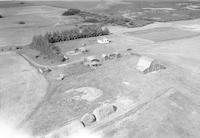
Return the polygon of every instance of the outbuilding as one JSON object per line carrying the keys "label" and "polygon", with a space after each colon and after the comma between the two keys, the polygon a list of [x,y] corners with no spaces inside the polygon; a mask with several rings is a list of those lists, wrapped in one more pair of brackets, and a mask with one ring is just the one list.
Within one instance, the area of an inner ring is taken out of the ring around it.
{"label": "outbuilding", "polygon": [[89,56],[85,58],[84,61],[84,65],[91,67],[97,67],[101,65],[101,61],[97,58],[93,56]]}
{"label": "outbuilding", "polygon": [[151,72],[163,69],[165,69],[167,68],[163,65],[162,65],[155,60],[151,58],[145,56],[141,56],[143,57],[140,57],[136,67],[137,70],[145,74]]}
{"label": "outbuilding", "polygon": [[111,41],[104,37],[103,38],[97,39],[97,42],[101,44],[107,44],[111,42]]}
{"label": "outbuilding", "polygon": [[102,54],[101,57],[102,59],[107,60],[109,59],[109,56],[105,54]]}

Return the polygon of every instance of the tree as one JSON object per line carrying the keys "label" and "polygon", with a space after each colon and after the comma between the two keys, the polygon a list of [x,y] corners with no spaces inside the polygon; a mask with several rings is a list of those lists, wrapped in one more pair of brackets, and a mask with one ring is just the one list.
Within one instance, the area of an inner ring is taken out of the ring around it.
{"label": "tree", "polygon": [[106,27],[103,29],[103,35],[109,35],[110,33],[109,29]]}
{"label": "tree", "polygon": [[30,48],[35,49],[39,51],[40,51],[41,54],[46,55],[49,59],[53,59],[53,58],[57,59],[59,58],[61,59],[65,56],[63,55],[62,54],[60,48],[55,46],[54,44],[50,43],[49,44],[48,38],[47,38],[49,34],[44,35],[46,36],[38,35],[40,36],[34,36],[31,45],[30,43]]}
{"label": "tree", "polygon": [[104,31],[100,25],[85,25],[81,26],[81,27],[68,30],[60,31],[62,32],[57,31],[52,33],[47,32],[44,36],[46,37],[49,43],[54,43],[63,41],[67,41],[81,38],[94,37],[96,36],[107,35],[109,34],[109,32],[108,28],[105,28]]}
{"label": "tree", "polygon": [[64,16],[69,16],[79,14],[81,11],[79,9],[75,9],[71,8],[72,9],[69,9],[62,14]]}

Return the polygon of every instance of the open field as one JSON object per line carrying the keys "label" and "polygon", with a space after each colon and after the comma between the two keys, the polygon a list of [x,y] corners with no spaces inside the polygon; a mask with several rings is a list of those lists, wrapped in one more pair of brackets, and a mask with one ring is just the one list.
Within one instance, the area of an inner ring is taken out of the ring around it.
{"label": "open field", "polygon": [[47,87],[47,83],[45,79],[40,75],[38,75],[37,70],[36,70],[26,62],[23,58],[18,55],[14,53],[1,53],[0,58],[1,71],[0,78],[0,84],[1,90],[0,88],[1,102],[1,112],[0,116],[9,122],[11,122],[16,125],[17,125],[31,113],[37,105],[43,98],[46,92]]}
{"label": "open field", "polygon": [[[89,2],[79,2],[79,4],[76,2],[65,2],[61,1],[57,2],[41,2],[29,1],[24,4],[20,4],[16,2],[0,2],[1,7],[0,9],[0,13],[4,18],[0,19],[0,47],[9,46],[26,45],[30,43],[33,36],[36,35],[43,34],[48,31],[61,30],[73,27],[77,24],[82,24],[84,20],[79,16],[72,16],[70,17],[62,16],[62,14],[66,9],[71,8],[75,8],[80,9],[84,11],[88,11],[99,15],[94,15],[90,17],[98,20],[99,16],[106,15],[109,17],[121,17],[127,18],[132,20],[128,26],[133,27],[143,26],[153,22],[165,22],[170,21],[194,19],[199,18],[200,12],[199,10],[195,10],[187,9],[187,6],[197,6],[200,4],[197,2],[189,2],[185,3],[179,2],[141,2],[133,1],[113,3]],[[19,24],[22,20],[25,24]]]}
{"label": "open field", "polygon": [[161,28],[149,29],[142,31],[138,31],[137,33],[137,31],[130,33],[129,34],[134,36],[149,40],[151,40],[157,42],[170,40],[177,39],[182,39],[190,37],[197,36],[199,35],[199,32],[195,32],[187,30],[180,29],[174,28],[165,27],[167,28],[162,27],[164,28]]}
{"label": "open field", "polygon": [[[78,17],[63,17],[62,14],[65,10],[66,9],[57,8],[46,6],[26,6],[24,7],[4,8],[0,9],[1,12],[5,17],[0,20],[0,31],[1,29],[0,37],[1,43],[0,41],[0,46],[11,46],[26,45],[30,43],[34,35],[38,35],[43,34],[49,31],[63,30],[64,29],[70,28],[74,26],[74,24],[79,23],[81,19]],[[25,24],[19,24],[20,20],[21,21],[25,22]],[[8,39],[8,38],[12,38],[13,39]]]}

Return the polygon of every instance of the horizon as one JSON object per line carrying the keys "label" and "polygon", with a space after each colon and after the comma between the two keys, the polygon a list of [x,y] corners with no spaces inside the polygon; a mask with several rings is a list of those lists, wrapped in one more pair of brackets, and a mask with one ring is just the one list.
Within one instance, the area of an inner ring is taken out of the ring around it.
{"label": "horizon", "polygon": [[106,2],[112,2],[127,1],[137,1],[137,2],[139,1],[144,2],[142,1],[147,2],[163,2],[161,1],[165,2],[169,2],[167,1],[172,2],[199,2],[200,0],[0,0],[1,1],[6,1],[4,2],[9,1],[16,2],[20,1],[24,2],[22,1],[33,1],[31,2],[38,1],[55,1],[70,2],[76,2],[74,1],[81,2],[101,2],[99,1]]}

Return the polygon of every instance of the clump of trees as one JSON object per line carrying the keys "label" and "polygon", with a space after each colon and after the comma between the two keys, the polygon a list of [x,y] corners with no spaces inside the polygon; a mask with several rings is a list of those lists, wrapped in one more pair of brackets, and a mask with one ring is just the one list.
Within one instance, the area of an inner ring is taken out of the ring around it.
{"label": "clump of trees", "polygon": [[54,43],[63,41],[67,41],[76,39],[92,37],[100,36],[104,35],[108,35],[110,33],[108,29],[109,28],[104,28],[104,30],[101,26],[97,25],[83,25],[85,26],[81,26],[81,27],[69,30],[61,31],[60,33],[59,31],[55,32],[49,32],[45,34],[45,36],[48,40],[50,43]]}
{"label": "clump of trees", "polygon": [[60,48],[54,45],[54,43],[63,41],[67,41],[82,38],[93,37],[98,36],[107,35],[110,33],[107,27],[103,28],[101,26],[97,25],[85,25],[78,28],[70,29],[72,30],[67,30],[59,32],[59,31],[54,32],[50,32],[46,33],[43,37],[42,35],[34,36],[30,45],[30,48],[38,50],[41,54],[46,55],[47,55],[49,59],[55,58],[60,60],[58,61],[64,61],[65,59],[63,54],[62,53]]}
{"label": "clump of trees", "polygon": [[26,3],[24,2],[20,2],[21,5],[22,3],[22,5]]}
{"label": "clump of trees", "polygon": [[59,59],[57,60],[62,61],[64,60],[64,56],[61,52],[60,48],[55,46],[54,44],[50,43],[49,42],[47,38],[44,36],[40,35],[38,36],[34,36],[32,40],[32,43],[30,44],[30,48],[35,49],[39,51],[40,51],[41,54],[45,55],[50,59],[54,58],[55,59]]}
{"label": "clump of trees", "polygon": [[25,21],[20,21],[17,23],[22,24],[26,24]]}
{"label": "clump of trees", "polygon": [[69,16],[78,14],[82,11],[78,9],[69,8],[71,9],[69,9],[62,14],[64,16]]}

